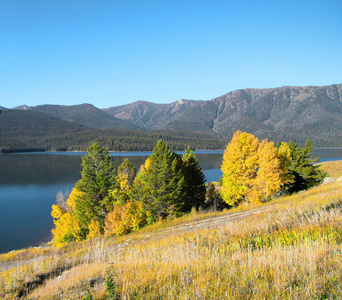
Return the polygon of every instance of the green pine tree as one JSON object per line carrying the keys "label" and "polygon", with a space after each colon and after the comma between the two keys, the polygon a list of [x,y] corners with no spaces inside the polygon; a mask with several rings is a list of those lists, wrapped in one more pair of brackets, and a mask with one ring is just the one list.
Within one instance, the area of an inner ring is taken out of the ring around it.
{"label": "green pine tree", "polygon": [[150,216],[149,221],[150,223],[157,218],[164,218],[170,215],[178,215],[182,212],[182,208],[184,204],[184,177],[182,173],[182,161],[180,157],[169,149],[164,140],[160,140],[157,144],[153,151],[154,152],[147,160],[145,164],[141,169],[134,182],[134,193],[137,198],[142,201],[146,210]]}
{"label": "green pine tree", "polygon": [[289,146],[291,151],[291,155],[290,157],[291,161],[287,163],[287,168],[283,171],[290,176],[287,177],[291,178],[290,182],[289,182],[283,186],[283,191],[286,193],[291,193],[296,192],[310,188],[320,183],[324,178],[326,174],[320,169],[318,165],[315,165],[315,162],[319,161],[319,158],[312,158],[311,154],[313,147],[310,141],[308,140],[303,148],[299,150],[298,144],[290,141]]}
{"label": "green pine tree", "polygon": [[202,169],[199,164],[197,159],[193,151],[188,146],[185,151],[186,151],[183,155],[182,160],[183,158],[183,164],[184,168],[183,169],[185,181],[185,196],[183,210],[189,212],[193,206],[195,208],[198,210],[201,206],[202,207],[206,199],[206,189],[205,185],[206,179]]}
{"label": "green pine tree", "polygon": [[83,238],[85,238],[89,230],[88,226],[91,222],[95,222],[103,231],[104,220],[108,210],[110,210],[112,201],[109,195],[109,191],[114,188],[117,184],[114,165],[108,152],[107,148],[102,147],[97,143],[95,143],[88,148],[88,154],[82,158],[82,168],[81,175],[82,179],[77,184],[77,189],[83,194],[77,198],[74,210],[77,220],[79,221]]}

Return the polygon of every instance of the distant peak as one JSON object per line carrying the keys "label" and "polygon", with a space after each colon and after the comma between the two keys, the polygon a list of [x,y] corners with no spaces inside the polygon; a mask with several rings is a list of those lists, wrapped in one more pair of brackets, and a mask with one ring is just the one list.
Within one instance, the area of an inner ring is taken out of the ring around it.
{"label": "distant peak", "polygon": [[22,105],[15,107],[12,109],[19,110],[28,110],[29,108],[29,106],[25,105]]}

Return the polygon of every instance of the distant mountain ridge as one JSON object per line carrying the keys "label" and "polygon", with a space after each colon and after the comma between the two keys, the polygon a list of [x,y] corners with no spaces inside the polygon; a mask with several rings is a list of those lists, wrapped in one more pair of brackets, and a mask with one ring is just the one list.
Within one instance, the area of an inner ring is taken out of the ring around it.
{"label": "distant mountain ridge", "polygon": [[34,107],[22,106],[17,109],[39,111],[57,118],[95,128],[103,128],[154,131],[159,130],[194,131],[210,134],[219,138],[230,139],[234,132],[238,130],[250,132],[262,139],[266,138],[276,141],[282,140],[302,143],[309,138],[317,147],[337,145],[342,145],[341,137],[342,133],[342,84],[334,84],[327,86],[286,86],[277,88],[261,89],[242,89],[233,91],[211,100],[188,100],[182,99],[169,104],[158,104],[145,101],[138,101],[130,104],[112,107],[101,110],[90,104],[86,104],[70,106],[54,105],[42,105]]}
{"label": "distant mountain ridge", "polygon": [[202,101],[188,100],[181,99],[170,104],[157,104],[145,101],[138,101],[131,104],[104,109],[106,112],[117,118],[125,120],[129,120],[142,127],[148,130],[152,130],[171,129],[167,124],[175,121],[184,114],[184,112],[197,106],[201,105]]}
{"label": "distant mountain ridge", "polygon": [[288,86],[278,88],[262,89],[244,89],[233,91],[208,101],[196,100],[181,100],[168,104],[157,104],[141,101],[123,106],[112,107],[104,110],[115,117],[131,121],[148,130],[187,130],[207,132],[228,138],[237,130],[248,131],[261,138],[268,138],[274,140],[299,140],[310,139],[322,144],[339,138],[342,134],[342,103],[341,98],[342,84],[335,84],[321,87],[315,86],[298,87]]}
{"label": "distant mountain ridge", "polygon": [[61,105],[42,105],[31,107],[24,105],[14,108],[20,110],[29,110],[42,112],[62,120],[71,122],[83,125],[94,128],[113,129],[121,129],[138,130],[139,128],[132,122],[128,120],[122,120],[115,117],[109,115],[102,110],[90,104],[85,103],[85,104],[69,106]]}

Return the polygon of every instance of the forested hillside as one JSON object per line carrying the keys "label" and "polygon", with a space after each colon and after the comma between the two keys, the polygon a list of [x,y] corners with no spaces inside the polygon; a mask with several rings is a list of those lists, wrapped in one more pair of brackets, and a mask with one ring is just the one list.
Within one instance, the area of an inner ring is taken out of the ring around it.
{"label": "forested hillside", "polygon": [[162,138],[167,141],[172,148],[176,150],[183,150],[188,145],[194,149],[224,149],[225,141],[211,136],[207,134],[183,131],[154,131],[150,132],[142,131],[103,129],[97,129],[84,126],[52,117],[44,113],[27,110],[3,110],[0,119],[0,147],[3,152],[28,151],[85,151],[94,141],[98,141],[103,145],[109,148],[110,151],[151,151],[154,147],[157,141]]}

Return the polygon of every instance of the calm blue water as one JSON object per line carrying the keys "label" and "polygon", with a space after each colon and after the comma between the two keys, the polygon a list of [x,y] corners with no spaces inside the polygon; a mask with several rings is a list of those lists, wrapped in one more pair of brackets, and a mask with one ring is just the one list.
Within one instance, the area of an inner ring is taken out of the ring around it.
{"label": "calm blue water", "polygon": [[[59,191],[65,192],[71,190],[76,181],[80,179],[81,160],[84,153],[79,152],[75,153],[55,152],[41,153],[0,154],[0,254],[16,249],[39,245],[52,239],[51,230],[53,226],[53,221],[51,215],[51,206],[55,203],[56,195]],[[223,151],[198,151],[196,155],[208,181],[217,181],[222,174],[220,169]],[[136,153],[130,152],[126,153],[111,153],[115,166],[120,165],[127,156],[138,169],[152,152]],[[334,160],[342,160],[342,149],[320,149],[313,152],[314,156],[319,154],[321,161]]]}

